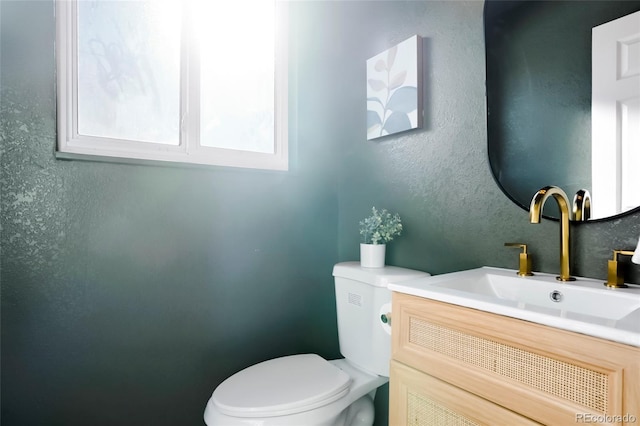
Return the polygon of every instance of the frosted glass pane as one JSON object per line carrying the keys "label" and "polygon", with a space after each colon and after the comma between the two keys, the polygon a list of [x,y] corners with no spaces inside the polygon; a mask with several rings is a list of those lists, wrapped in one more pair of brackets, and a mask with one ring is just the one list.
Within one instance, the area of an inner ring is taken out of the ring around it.
{"label": "frosted glass pane", "polygon": [[203,9],[199,15],[200,21],[197,25],[201,58],[201,98],[200,139],[203,146],[215,147],[266,153],[274,153],[274,93],[275,59],[275,2],[262,0],[250,1],[201,2]]}
{"label": "frosted glass pane", "polygon": [[179,145],[180,105],[180,63],[181,17],[180,2],[155,0],[145,1],[78,1],[78,130],[81,135],[95,136],[175,145]]}

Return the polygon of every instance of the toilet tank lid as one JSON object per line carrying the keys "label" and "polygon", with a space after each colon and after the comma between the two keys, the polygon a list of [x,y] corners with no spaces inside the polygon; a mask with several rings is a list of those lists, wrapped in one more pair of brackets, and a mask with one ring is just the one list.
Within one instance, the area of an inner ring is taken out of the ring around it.
{"label": "toilet tank lid", "polygon": [[349,279],[365,283],[379,287],[387,287],[389,283],[394,283],[427,276],[431,275],[426,272],[392,266],[386,266],[382,268],[365,268],[360,265],[360,262],[345,262],[336,264],[333,269],[333,276],[343,278]]}

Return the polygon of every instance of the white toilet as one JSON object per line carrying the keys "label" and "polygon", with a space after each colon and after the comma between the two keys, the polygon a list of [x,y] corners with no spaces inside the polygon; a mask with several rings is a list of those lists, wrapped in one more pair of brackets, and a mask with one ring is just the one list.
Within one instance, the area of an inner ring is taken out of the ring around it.
{"label": "white toilet", "polygon": [[391,293],[387,288],[388,283],[426,276],[428,273],[390,266],[382,268],[362,268],[359,262],[344,262],[334,266],[337,314],[340,350],[345,359],[328,361],[315,354],[307,354],[288,356],[265,361],[247,368],[233,375],[221,383],[214,391],[206,406],[204,420],[208,426],[246,425],[261,426],[372,425],[374,417],[373,398],[378,387],[388,382],[389,363],[391,350],[390,329],[387,319],[391,309]]}

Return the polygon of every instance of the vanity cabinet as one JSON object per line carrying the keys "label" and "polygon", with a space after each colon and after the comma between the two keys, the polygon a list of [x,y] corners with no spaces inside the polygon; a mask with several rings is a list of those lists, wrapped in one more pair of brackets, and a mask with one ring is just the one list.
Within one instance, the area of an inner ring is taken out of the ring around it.
{"label": "vanity cabinet", "polygon": [[393,292],[392,355],[390,378],[390,425],[515,425],[636,424],[640,424],[640,348],[477,310]]}

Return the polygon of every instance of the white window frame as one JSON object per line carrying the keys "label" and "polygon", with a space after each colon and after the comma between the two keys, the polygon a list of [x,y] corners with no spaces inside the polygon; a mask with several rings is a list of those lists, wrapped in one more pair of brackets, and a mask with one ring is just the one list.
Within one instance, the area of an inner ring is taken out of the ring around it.
{"label": "white window frame", "polygon": [[277,1],[278,28],[276,38],[275,81],[275,118],[274,153],[264,153],[202,146],[199,139],[200,120],[199,71],[199,59],[197,49],[193,48],[194,35],[183,30],[181,61],[180,139],[178,145],[170,145],[83,135],[78,133],[78,119],[77,18],[78,2],[83,0],[56,0],[57,112],[58,138],[56,156],[60,158],[106,160],[128,159],[157,161],[274,170],[288,170],[288,55],[286,6],[282,6],[282,2]]}

